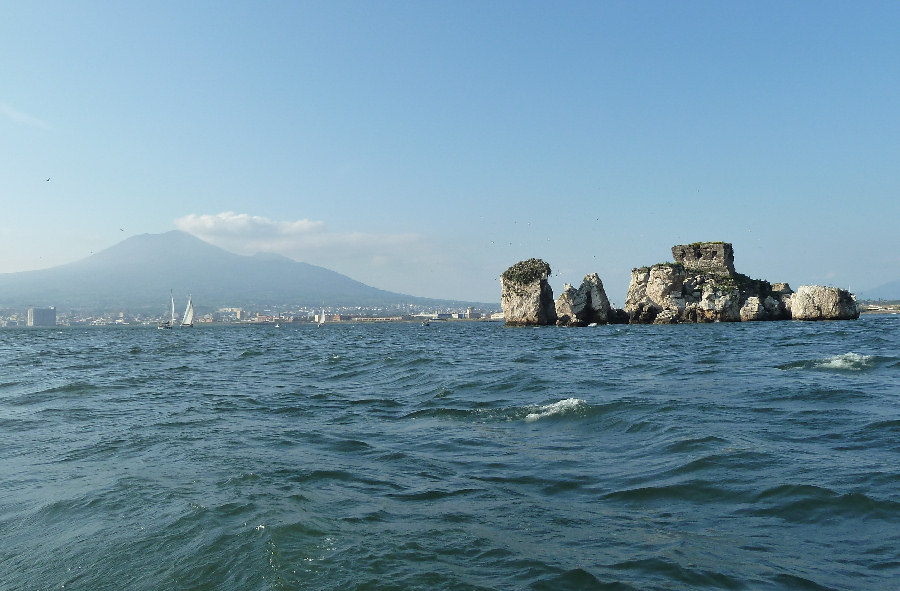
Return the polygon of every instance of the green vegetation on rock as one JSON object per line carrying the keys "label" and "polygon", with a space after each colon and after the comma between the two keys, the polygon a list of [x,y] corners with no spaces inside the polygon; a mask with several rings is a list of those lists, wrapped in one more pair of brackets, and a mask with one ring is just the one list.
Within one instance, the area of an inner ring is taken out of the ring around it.
{"label": "green vegetation on rock", "polygon": [[551,269],[549,264],[540,259],[532,258],[525,261],[521,261],[513,265],[503,272],[502,279],[508,282],[524,284],[530,283],[551,276]]}
{"label": "green vegetation on rock", "polygon": [[740,282],[735,276],[728,274],[709,274],[705,276],[708,277],[707,281],[714,289],[722,291],[729,291],[738,290],[740,287]]}

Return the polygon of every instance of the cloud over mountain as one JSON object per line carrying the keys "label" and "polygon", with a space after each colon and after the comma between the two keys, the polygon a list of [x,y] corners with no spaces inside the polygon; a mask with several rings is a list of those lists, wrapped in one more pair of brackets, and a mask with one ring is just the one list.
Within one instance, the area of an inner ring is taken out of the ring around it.
{"label": "cloud over mountain", "polygon": [[281,254],[298,260],[336,262],[343,259],[366,260],[374,263],[399,257],[423,239],[418,234],[377,234],[354,232],[330,232],[323,222],[304,219],[292,221],[276,221],[266,217],[228,211],[216,214],[189,214],[174,220],[176,227],[205,241],[236,253],[249,254],[264,252]]}

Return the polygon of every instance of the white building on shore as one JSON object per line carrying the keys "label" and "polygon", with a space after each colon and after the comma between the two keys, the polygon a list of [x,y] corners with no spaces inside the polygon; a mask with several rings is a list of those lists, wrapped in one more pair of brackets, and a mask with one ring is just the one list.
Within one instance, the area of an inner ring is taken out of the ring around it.
{"label": "white building on shore", "polygon": [[28,309],[27,316],[27,327],[56,326],[56,311],[55,307],[43,308],[35,308],[33,307]]}

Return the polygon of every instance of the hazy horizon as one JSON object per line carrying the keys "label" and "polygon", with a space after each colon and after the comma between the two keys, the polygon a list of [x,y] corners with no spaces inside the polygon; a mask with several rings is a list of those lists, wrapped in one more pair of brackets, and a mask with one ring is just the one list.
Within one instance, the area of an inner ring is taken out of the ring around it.
{"label": "hazy horizon", "polygon": [[774,282],[834,285],[860,292],[900,278],[900,255],[896,235],[900,115],[893,104],[900,6],[885,1],[855,5],[718,3],[457,3],[452,5],[273,2],[262,7],[211,3],[136,5],[102,2],[85,5],[55,2],[7,6],[0,27],[0,59],[6,84],[0,92],[0,155],[8,165],[3,180],[0,273],[48,268],[82,259],[136,235],[180,229],[235,254],[275,253],[332,270],[371,286],[421,297],[488,302],[499,301],[501,272],[519,260],[537,256],[552,265],[554,293],[596,271],[613,302],[622,307],[631,268],[671,260],[671,245],[700,241],[732,242],[738,272]]}

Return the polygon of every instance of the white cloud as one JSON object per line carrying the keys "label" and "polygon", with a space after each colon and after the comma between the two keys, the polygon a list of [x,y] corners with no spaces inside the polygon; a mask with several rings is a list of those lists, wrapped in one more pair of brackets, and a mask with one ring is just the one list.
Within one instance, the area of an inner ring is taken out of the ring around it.
{"label": "white cloud", "polygon": [[299,236],[313,232],[323,228],[324,224],[320,222],[303,219],[292,222],[277,222],[261,216],[252,216],[248,214],[237,214],[233,212],[224,212],[214,215],[202,214],[204,215],[190,214],[175,220],[176,226],[185,231],[197,235],[203,235],[222,238],[226,237],[255,239],[260,238],[270,238],[274,236]]}
{"label": "white cloud", "polygon": [[189,214],[173,221],[177,228],[226,249],[243,254],[254,254],[258,252],[278,253],[295,259],[323,265],[327,262],[333,264],[350,259],[355,261],[368,260],[370,264],[383,264],[407,253],[411,247],[422,240],[418,234],[373,234],[356,232],[344,233],[327,231],[324,222],[305,219],[293,221],[275,221],[265,217],[229,212],[214,214]]}
{"label": "white cloud", "polygon": [[41,119],[37,118],[19,110],[4,102],[0,102],[0,112],[9,119],[18,124],[42,128],[43,129],[50,129],[50,125]]}

